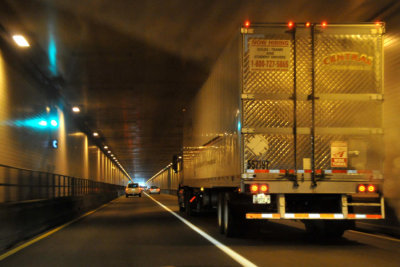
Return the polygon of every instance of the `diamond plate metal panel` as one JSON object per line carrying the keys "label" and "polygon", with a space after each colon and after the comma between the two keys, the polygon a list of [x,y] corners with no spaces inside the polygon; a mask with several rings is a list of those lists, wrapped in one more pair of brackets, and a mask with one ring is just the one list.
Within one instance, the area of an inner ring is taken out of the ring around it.
{"label": "diamond plate metal panel", "polygon": [[280,128],[281,127],[293,127],[293,101],[276,101],[268,100],[266,101],[243,101],[243,111],[246,115],[243,123],[243,127],[247,128],[268,127]]}
{"label": "diamond plate metal panel", "polygon": [[[291,34],[287,34],[287,27],[278,28],[275,27],[272,31],[277,34],[265,33],[272,29],[264,29],[256,35],[245,38],[244,45],[247,48],[251,39],[256,38],[262,40],[289,40],[290,53],[289,54],[289,64],[288,69],[284,70],[260,71],[252,71],[249,65],[249,51],[244,50],[243,59],[243,93],[248,94],[293,94],[294,78],[293,64],[294,60],[294,45]],[[243,128],[282,128],[293,127],[293,110],[294,106],[292,100],[273,100],[264,99],[262,100],[245,100],[242,105],[243,113]],[[259,134],[268,145],[267,150],[261,155],[255,155],[251,148],[251,142],[257,134],[245,134],[243,139],[244,149],[244,168],[247,169],[247,161],[268,161],[268,169],[275,168],[282,169],[293,168],[294,164],[293,135],[271,134]]]}
{"label": "diamond plate metal panel", "polygon": [[364,101],[324,101],[316,101],[316,114],[317,114],[315,123],[317,127],[371,127],[369,128],[381,127],[382,107],[380,102]]}
{"label": "diamond plate metal panel", "polygon": [[[306,96],[311,94],[312,86],[311,71],[312,67],[311,52],[311,37],[309,29],[298,29],[296,37],[296,91],[297,95],[296,112],[296,123],[297,127],[311,127],[311,102],[309,101],[301,100]],[[311,139],[309,135],[297,135],[296,140],[296,163],[297,169],[304,169],[303,164],[303,159],[307,158],[311,158]]]}
{"label": "diamond plate metal panel", "polygon": [[296,66],[297,78],[296,76],[297,94],[298,96],[305,95],[309,95],[311,92],[311,71],[312,67],[311,52],[311,37],[309,29],[299,29],[296,38]]}
{"label": "diamond plate metal panel", "polygon": [[[296,165],[298,169],[304,168],[303,163],[312,158],[312,139],[315,143],[314,162],[316,169],[331,169],[331,142],[347,142],[349,151],[348,168],[367,169],[380,169],[379,157],[382,138],[381,134],[368,134],[370,129],[380,129],[382,124],[382,101],[366,94],[382,94],[382,55],[381,51],[382,39],[379,31],[372,25],[368,26],[362,25],[362,30],[353,25],[333,25],[324,30],[317,28],[313,47],[311,28],[297,28],[295,42],[291,43],[291,61],[296,55],[296,122],[293,114],[294,100],[279,100],[267,99],[243,100],[243,127],[256,129],[260,128],[293,128],[295,122],[298,129],[297,136],[281,134],[266,134],[260,133],[244,134],[244,167],[247,160],[267,160],[269,169],[281,169],[294,168],[294,143],[296,139]],[[249,62],[249,54],[246,50],[243,55],[243,93],[257,95],[294,94],[294,78],[293,65],[286,71],[250,71]],[[258,134],[267,140],[268,148],[262,155],[255,155],[252,140]],[[315,118],[315,128],[324,129],[324,134],[317,131],[313,139],[310,133],[313,125],[312,112],[313,68],[314,68]],[[269,36],[256,33],[260,39],[282,39],[283,35]],[[363,135],[354,135],[359,133],[361,129],[366,129]],[[248,37],[243,45],[248,46]]]}
{"label": "diamond plate metal panel", "polygon": [[[244,51],[243,60],[244,58],[243,67],[243,93],[293,93],[293,43],[291,40],[290,45],[290,51],[289,66],[288,71],[250,71],[249,60],[249,51]],[[272,34],[266,34],[261,37],[257,37],[251,38],[246,39],[248,43],[244,45],[249,46],[250,39],[283,40],[290,40],[291,36],[287,34],[281,34],[270,35]]]}
{"label": "diamond plate metal panel", "polygon": [[268,148],[262,156],[258,156],[254,155],[251,149],[249,149],[248,145],[255,136],[254,134],[246,134],[244,140],[245,138],[245,160],[244,165],[246,170],[248,168],[247,163],[249,160],[266,161],[268,162],[268,169],[289,169],[293,168],[293,159],[294,155],[293,144],[293,135],[268,135],[266,134],[260,135],[268,141]]}
{"label": "diamond plate metal panel", "polygon": [[[373,26],[369,28],[365,28],[361,31],[355,27],[333,26],[329,31],[320,30],[315,33],[315,94],[382,94],[382,38]],[[350,100],[346,101],[328,100],[317,100],[315,102],[315,127],[346,127],[354,129],[361,128],[382,128],[382,101],[377,100],[363,101]],[[378,170],[382,168],[380,159],[381,149],[379,145],[382,141],[382,135],[374,134],[359,136],[355,135],[315,134],[315,169],[331,169],[331,143],[335,141],[342,141],[348,144],[348,164],[347,169],[362,169]]]}
{"label": "diamond plate metal panel", "polygon": [[316,87],[319,93],[382,93],[382,87],[381,74],[382,60],[380,51],[382,38],[378,35],[361,35],[355,32],[355,34],[340,34],[339,32],[334,34],[317,34],[315,44],[315,55]]}

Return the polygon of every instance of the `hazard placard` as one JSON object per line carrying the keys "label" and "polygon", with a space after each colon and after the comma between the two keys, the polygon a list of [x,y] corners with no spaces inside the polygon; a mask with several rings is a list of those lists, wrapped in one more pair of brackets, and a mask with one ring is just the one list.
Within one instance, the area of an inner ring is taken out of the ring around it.
{"label": "hazard placard", "polygon": [[331,143],[331,167],[335,167],[346,168],[348,165],[348,147],[347,142],[341,141],[334,141],[332,142]]}
{"label": "hazard placard", "polygon": [[249,53],[249,65],[250,71],[289,71],[290,50],[291,40],[281,40],[259,39],[253,38],[255,39],[249,39],[248,43]]}

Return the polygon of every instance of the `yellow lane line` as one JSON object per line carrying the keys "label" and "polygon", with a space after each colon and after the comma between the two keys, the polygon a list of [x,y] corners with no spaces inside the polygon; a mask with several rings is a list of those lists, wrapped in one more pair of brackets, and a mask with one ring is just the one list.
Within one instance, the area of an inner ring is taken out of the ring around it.
{"label": "yellow lane line", "polygon": [[103,208],[109,205],[112,201],[110,202],[105,204],[94,210],[90,211],[75,219],[62,225],[43,234],[27,242],[26,242],[19,246],[8,251],[3,254],[0,255],[0,261],[1,261],[10,256],[31,245],[61,230],[78,221],[86,217]]}

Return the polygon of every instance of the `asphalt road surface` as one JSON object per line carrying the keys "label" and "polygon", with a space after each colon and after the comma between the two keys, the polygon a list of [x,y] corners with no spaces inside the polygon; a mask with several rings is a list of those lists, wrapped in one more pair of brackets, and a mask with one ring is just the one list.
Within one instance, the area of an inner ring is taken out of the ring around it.
{"label": "asphalt road surface", "polygon": [[[280,223],[268,222],[258,227],[254,225],[245,231],[240,238],[227,238],[219,234],[216,224],[216,216],[213,212],[188,218],[178,211],[176,196],[162,195],[150,196],[184,218],[179,219],[147,196],[116,199],[103,208],[28,246],[0,261],[0,266],[198,266],[239,266],[243,265],[270,266],[391,266],[400,267],[400,240],[355,232],[347,231],[342,239],[334,241],[313,240],[307,237],[300,224],[288,222],[284,224]],[[181,221],[186,219],[203,231],[207,236],[203,236]]]}

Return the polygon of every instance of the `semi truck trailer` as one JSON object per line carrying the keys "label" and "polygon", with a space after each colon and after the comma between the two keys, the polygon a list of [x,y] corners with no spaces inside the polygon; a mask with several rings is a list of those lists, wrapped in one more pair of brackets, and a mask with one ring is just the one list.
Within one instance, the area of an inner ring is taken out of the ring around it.
{"label": "semi truck trailer", "polygon": [[182,154],[174,157],[174,162],[148,181],[164,189],[177,190],[180,210],[189,215],[207,209],[217,209],[219,231],[229,236],[239,235],[250,220],[298,220],[304,223],[308,232],[328,237],[338,237],[354,225],[355,220],[375,220],[384,218],[383,175],[383,135],[382,122],[383,110],[383,37],[385,30],[384,23],[341,24],[313,23],[251,24],[247,22],[241,28],[219,57],[208,78],[185,113],[185,122]]}

